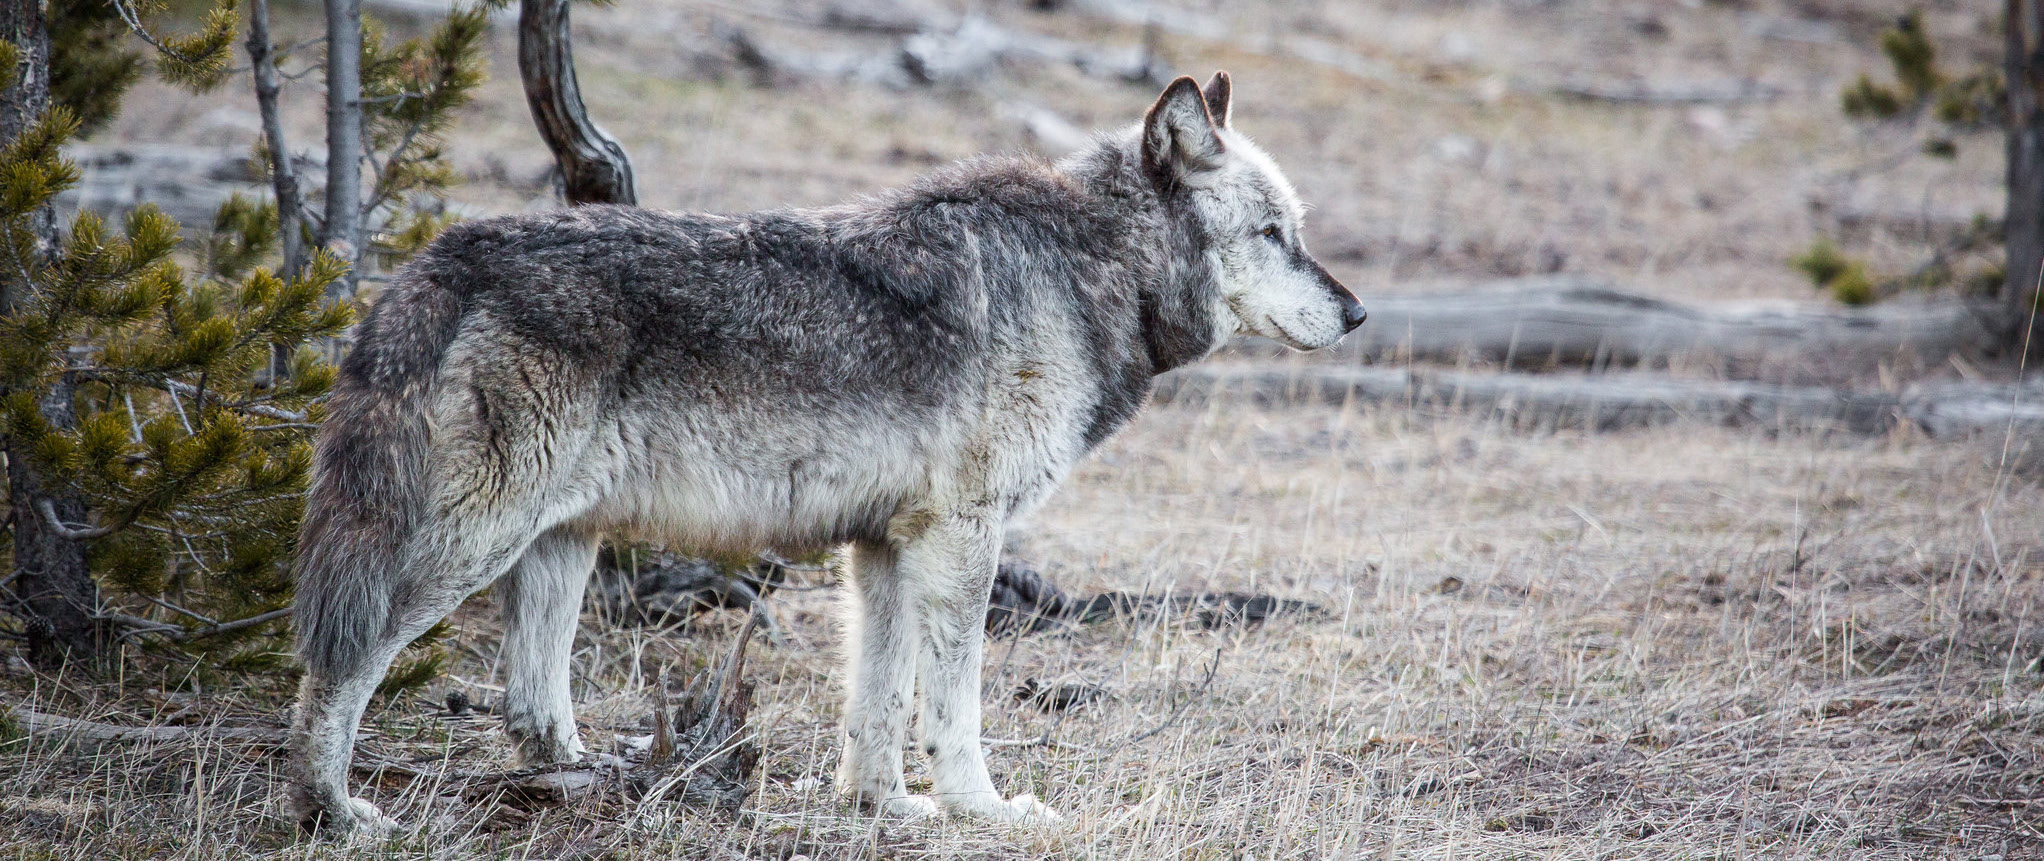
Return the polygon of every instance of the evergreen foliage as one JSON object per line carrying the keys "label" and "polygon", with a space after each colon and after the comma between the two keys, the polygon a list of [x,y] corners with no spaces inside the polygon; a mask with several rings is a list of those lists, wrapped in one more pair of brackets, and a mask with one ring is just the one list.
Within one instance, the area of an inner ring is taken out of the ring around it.
{"label": "evergreen foliage", "polygon": [[[228,77],[239,21],[232,3],[210,7],[184,36],[156,36],[142,23],[161,8],[125,0],[54,0],[53,27],[60,30],[49,73],[64,84],[47,115],[0,150],[0,270],[14,305],[0,311],[0,436],[61,488],[86,500],[84,522],[57,522],[58,531],[84,547],[107,640],[197,662],[201,675],[271,671],[286,665],[285,616],[292,597],[291,560],[311,464],[311,442],[334,371],[322,349],[344,334],[353,317],[349,305],[327,298],[349,263],[320,249],[293,278],[274,272],[282,233],[312,219],[283,219],[274,202],[237,196],[219,208],[209,232],[185,243],[179,226],[152,207],[141,207],[118,226],[82,213],[52,243],[38,223],[50,201],[80,178],[60,147],[116,112],[122,90],[140,74],[141,58],[118,47],[129,31],[153,46],[157,73],[189,90],[216,86]],[[365,207],[376,230],[371,247],[389,266],[423,246],[450,220],[438,197],[456,179],[441,150],[440,138],[483,80],[481,57],[487,21],[481,11],[458,12],[426,36],[387,47],[380,28],[372,29],[364,59],[365,127],[374,181]],[[437,678],[447,659],[436,628],[407,651],[383,688],[390,693]],[[15,73],[22,52],[0,40],[0,80]],[[77,422],[53,421],[49,403],[67,400]],[[15,519],[0,534],[0,556],[11,556]],[[17,502],[11,518],[49,517]],[[28,630],[34,619],[16,615],[9,623]],[[0,610],[15,599],[0,590]]]}
{"label": "evergreen foliage", "polygon": [[53,54],[60,59],[51,65],[51,92],[54,103],[71,111],[81,121],[80,136],[88,136],[114,117],[125,90],[141,77],[144,64],[142,55],[123,46],[130,31],[114,5],[103,0],[53,0],[49,6],[49,24]]}
{"label": "evergreen foliage", "polygon": [[1821,237],[1803,253],[1791,259],[1790,264],[1809,277],[1814,287],[1824,291],[1843,304],[1855,306],[1870,304],[1878,298],[1874,284],[1863,263],[1852,259],[1843,254],[1834,242],[1827,238]]}
{"label": "evergreen foliage", "polygon": [[[1953,135],[2001,125],[2006,119],[2006,88],[2000,69],[1985,66],[1954,77],[1939,65],[1938,52],[1919,11],[1911,11],[1880,35],[1879,48],[1889,63],[1894,84],[1882,84],[1863,73],[1841,93],[1841,109],[1851,119],[1890,121],[1912,136],[1930,121],[1918,150],[1928,157],[1949,159],[1958,156],[1959,146]],[[1910,288],[1930,289],[1953,284],[1969,291],[1990,293],[1999,286],[2002,269],[1993,235],[1999,227],[1982,217],[1966,229],[1937,242],[1928,260],[1910,273],[1877,279],[1864,262],[1847,256],[1829,238],[1819,238],[1805,253],[1792,259],[1789,264],[1809,276],[1814,286],[1848,305],[1862,305]]]}
{"label": "evergreen foliage", "polygon": [[[0,322],[0,432],[88,501],[92,522],[60,524],[73,540],[84,542],[105,605],[95,610],[117,635],[211,653],[233,667],[274,664],[279,654],[261,639],[282,624],[242,624],[243,620],[269,619],[290,601],[289,559],[309,473],[311,433],[334,371],[306,344],[341,332],[353,319],[348,307],[324,302],[324,286],[342,273],[337,260],[325,254],[288,284],[252,262],[275,243],[275,210],[238,200],[223,207],[204,272],[188,273],[174,261],[180,228],[151,206],[135,210],[117,230],[92,213],[79,214],[55,248],[42,248],[30,220],[54,195],[77,182],[77,168],[58,149],[80,126],[68,109],[56,108],[0,151],[0,242],[13,283],[15,306]],[[76,427],[54,427],[39,407],[63,381],[75,385]],[[278,348],[292,349],[290,374],[263,374]],[[16,510],[16,518],[48,515]]]}
{"label": "evergreen foliage", "polygon": [[374,19],[365,17],[362,65],[365,133],[370,151],[384,156],[370,159],[375,178],[365,205],[373,232],[368,243],[384,266],[393,266],[422,248],[452,219],[440,202],[445,190],[459,180],[442,149],[441,136],[451,125],[457,110],[469,104],[485,76],[481,60],[482,40],[487,35],[487,12],[479,6],[452,12],[445,22],[428,35],[386,47],[384,30]]}

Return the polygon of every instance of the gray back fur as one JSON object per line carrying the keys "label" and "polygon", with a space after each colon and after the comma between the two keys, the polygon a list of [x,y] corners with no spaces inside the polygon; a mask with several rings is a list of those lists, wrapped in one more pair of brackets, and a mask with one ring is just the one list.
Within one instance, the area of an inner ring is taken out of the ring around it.
{"label": "gray back fur", "polygon": [[[318,449],[318,474],[301,541],[301,656],[313,667],[345,665],[391,622],[383,597],[403,572],[364,563],[392,560],[430,493],[425,455],[434,447],[428,412],[455,339],[482,329],[496,348],[554,356],[593,398],[577,405],[589,420],[617,423],[647,403],[693,402],[711,413],[740,413],[770,403],[817,423],[936,428],[982,392],[997,341],[1025,346],[1045,326],[1077,332],[1079,343],[1044,343],[1043,350],[1080,350],[1093,370],[1094,388],[1082,432],[1089,448],[1122,426],[1147,398],[1153,375],[1211,353],[1226,330],[1214,318],[1214,274],[1202,256],[1198,223],[1144,172],[1131,136],[1121,134],[1058,166],[1028,158],[982,158],[943,169],[905,188],[846,206],[725,216],[686,215],[604,205],[454,224],[394,280],[365,320],[356,350],[346,359]],[[776,543],[813,545],[879,537],[901,499],[882,496],[802,534],[762,535]],[[493,438],[519,435],[515,414],[490,415],[488,396],[478,396],[478,417]]]}

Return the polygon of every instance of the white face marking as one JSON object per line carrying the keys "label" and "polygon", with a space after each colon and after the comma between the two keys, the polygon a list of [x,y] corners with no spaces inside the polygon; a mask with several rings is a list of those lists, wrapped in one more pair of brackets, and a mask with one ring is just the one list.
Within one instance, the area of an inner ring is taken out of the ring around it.
{"label": "white face marking", "polygon": [[1226,148],[1221,165],[1188,183],[1200,217],[1210,236],[1208,251],[1220,276],[1222,297],[1239,330],[1264,336],[1303,351],[1334,345],[1346,331],[1342,295],[1323,276],[1305,252],[1300,233],[1304,209],[1293,188],[1268,155],[1241,134],[1225,129],[1219,131]]}

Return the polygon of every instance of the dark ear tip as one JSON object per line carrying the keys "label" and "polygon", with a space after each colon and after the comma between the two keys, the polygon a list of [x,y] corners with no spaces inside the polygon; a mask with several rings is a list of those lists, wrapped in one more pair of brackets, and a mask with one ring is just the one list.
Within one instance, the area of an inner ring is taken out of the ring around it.
{"label": "dark ear tip", "polygon": [[1167,94],[1180,90],[1189,88],[1198,93],[1200,85],[1197,80],[1190,76],[1185,76],[1181,75],[1172,81],[1166,88],[1164,92]]}

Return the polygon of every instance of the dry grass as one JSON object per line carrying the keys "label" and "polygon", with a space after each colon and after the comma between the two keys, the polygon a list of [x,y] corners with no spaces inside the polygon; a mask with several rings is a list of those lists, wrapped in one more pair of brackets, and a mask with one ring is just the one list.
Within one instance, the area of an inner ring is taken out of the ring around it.
{"label": "dry grass", "polygon": [[[833,766],[836,701],[827,591],[786,592],[775,601],[793,641],[753,653],[765,756],[755,795],[737,815],[653,807],[614,797],[528,811],[457,791],[463,777],[501,769],[506,749],[493,721],[437,719],[422,699],[387,707],[367,721],[362,758],[417,762],[427,779],[387,778],[365,790],[416,831],[377,851],[298,843],[277,812],[279,759],[271,747],[215,741],[97,746],[17,739],[0,750],[0,857],[77,859],[118,857],[723,858],[855,857],[1322,858],[2018,858],[2044,855],[2044,651],[2035,620],[2044,591],[2044,487],[2001,468],[1997,441],[1847,440],[1679,429],[1611,435],[1514,436],[1469,419],[1312,407],[1269,410],[1222,402],[1156,408],[1077,475],[1017,549],[1069,586],[1152,590],[1257,589],[1321,604],[1324,615],[1212,632],[1175,620],[1137,619],[990,645],[988,736],[1053,739],[1049,746],[995,746],[992,767],[1010,789],[1042,793],[1070,817],[1065,828],[1031,832],[963,824],[874,823],[815,783]],[[667,666],[681,679],[722,652],[737,620],[712,616],[692,633],[585,629],[576,658],[576,694],[593,749],[643,731],[648,679]],[[95,687],[17,676],[8,686],[41,707],[129,722],[272,722],[275,699],[147,694],[161,679]],[[1005,696],[1024,678],[1103,684],[1110,696],[1058,719]],[[462,677],[487,692],[496,641],[486,599],[461,614]]]}

